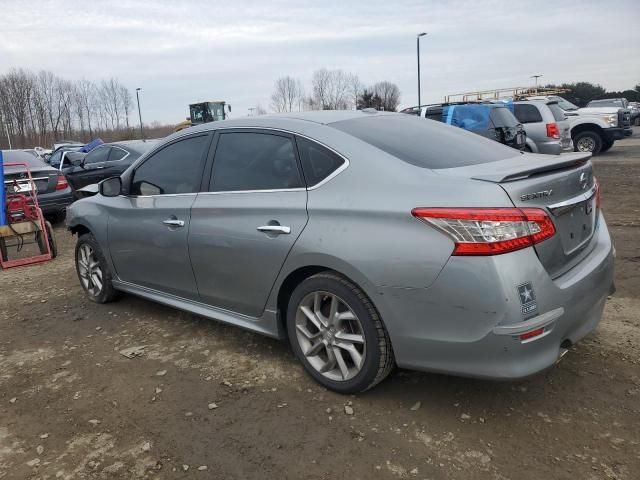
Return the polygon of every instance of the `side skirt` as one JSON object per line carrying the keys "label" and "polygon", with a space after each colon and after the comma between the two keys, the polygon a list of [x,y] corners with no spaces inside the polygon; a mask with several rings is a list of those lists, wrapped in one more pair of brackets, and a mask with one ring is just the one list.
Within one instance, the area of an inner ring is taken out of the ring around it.
{"label": "side skirt", "polygon": [[162,304],[235,326],[252,331],[274,338],[281,339],[286,337],[279,327],[279,323],[277,319],[277,312],[266,309],[261,317],[251,317],[215,307],[209,305],[162,292],[149,288],[114,279],[112,282],[115,289],[135,295]]}

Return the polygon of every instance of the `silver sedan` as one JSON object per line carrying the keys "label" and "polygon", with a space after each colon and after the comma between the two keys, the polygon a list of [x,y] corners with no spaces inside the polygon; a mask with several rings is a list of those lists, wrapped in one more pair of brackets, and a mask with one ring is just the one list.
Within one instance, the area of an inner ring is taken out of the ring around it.
{"label": "silver sedan", "polygon": [[91,300],[105,304],[125,292],[274,337],[288,338],[296,355],[316,382],[344,394],[363,391],[383,380],[395,366],[475,377],[513,379],[533,374],[553,365],[570,346],[596,328],[612,286],[614,249],[600,208],[598,186],[588,154],[574,153],[556,157],[524,154],[461,129],[406,115],[368,111],[324,111],[249,118],[211,123],[183,130],[159,143],[120,176],[101,181],[96,195],[75,202],[68,210],[67,225],[77,235],[76,264],[81,286]]}

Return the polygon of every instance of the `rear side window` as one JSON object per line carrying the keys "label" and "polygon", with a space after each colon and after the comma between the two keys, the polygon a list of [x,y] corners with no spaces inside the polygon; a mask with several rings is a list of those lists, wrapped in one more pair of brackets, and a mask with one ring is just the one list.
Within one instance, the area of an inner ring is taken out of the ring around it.
{"label": "rear side window", "polygon": [[308,186],[316,185],[333,173],[344,164],[344,159],[338,155],[324,147],[314,142],[301,137],[296,137],[296,140],[306,182]]}
{"label": "rear side window", "polygon": [[236,191],[286,189],[302,187],[302,182],[296,159],[293,142],[290,137],[270,134],[238,132],[220,134],[215,154],[210,185],[210,191]]}
{"label": "rear side window", "polygon": [[109,161],[115,161],[123,159],[128,153],[128,152],[122,149],[117,147],[113,147],[111,150],[110,156],[109,157]]}
{"label": "rear side window", "polygon": [[527,104],[514,104],[514,113],[516,117],[520,122],[524,124],[529,123],[533,123],[542,122],[542,117],[537,107],[533,105]]}
{"label": "rear side window", "polygon": [[107,161],[111,148],[106,146],[102,147],[99,147],[93,150],[86,155],[85,160],[85,164],[99,163]]}
{"label": "rear side window", "polygon": [[557,103],[549,103],[547,105],[551,111],[556,121],[562,121],[566,120],[566,116],[564,110],[563,111]]}
{"label": "rear side window", "polygon": [[165,147],[151,156],[135,170],[131,190],[132,195],[155,195],[193,193],[198,191],[201,183],[205,154],[209,138],[207,134],[180,140]]}
{"label": "rear side window", "polygon": [[440,123],[408,115],[397,114],[373,116],[335,122],[328,125],[353,136],[387,153],[415,166],[432,169],[450,168],[487,163],[516,156],[513,149],[464,130]]}

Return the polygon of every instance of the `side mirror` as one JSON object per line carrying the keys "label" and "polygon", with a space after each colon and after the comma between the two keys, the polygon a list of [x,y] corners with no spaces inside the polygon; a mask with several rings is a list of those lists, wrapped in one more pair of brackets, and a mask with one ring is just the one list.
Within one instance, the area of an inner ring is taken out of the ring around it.
{"label": "side mirror", "polygon": [[99,183],[99,191],[102,196],[109,197],[115,197],[121,194],[122,188],[122,182],[120,176],[111,177],[104,180]]}

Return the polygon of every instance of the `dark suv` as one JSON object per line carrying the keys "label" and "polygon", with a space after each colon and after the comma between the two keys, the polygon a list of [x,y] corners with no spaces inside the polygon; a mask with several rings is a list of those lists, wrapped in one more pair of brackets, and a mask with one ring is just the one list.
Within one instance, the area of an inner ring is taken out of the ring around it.
{"label": "dark suv", "polygon": [[461,128],[499,142],[518,150],[524,150],[526,143],[526,134],[522,125],[505,105],[486,103],[464,103],[450,103],[407,108],[400,113],[417,115],[425,118],[438,121]]}

